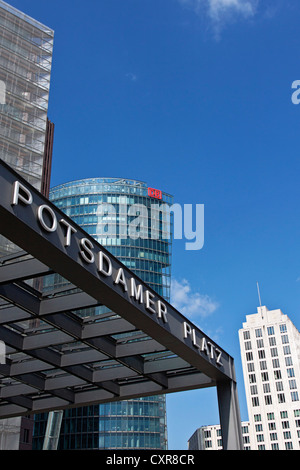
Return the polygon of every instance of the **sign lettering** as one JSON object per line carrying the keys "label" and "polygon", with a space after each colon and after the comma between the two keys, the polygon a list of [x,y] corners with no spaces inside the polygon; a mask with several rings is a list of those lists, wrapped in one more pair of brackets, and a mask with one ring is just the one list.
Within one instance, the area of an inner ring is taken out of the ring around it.
{"label": "sign lettering", "polygon": [[209,341],[204,337],[201,338],[197,337],[197,333],[195,329],[191,325],[184,321],[183,326],[183,335],[185,339],[190,338],[193,346],[201,352],[207,355],[210,359],[215,360],[216,364],[220,366],[222,365],[221,358],[222,352],[217,348]]}
{"label": "sign lettering", "polygon": [[[37,223],[39,227],[44,233],[45,236],[52,236],[51,234],[60,230],[60,240],[63,247],[73,249],[77,246],[79,257],[79,261],[84,265],[95,265],[96,271],[98,276],[112,279],[112,283],[123,296],[127,295],[131,302],[135,302],[144,306],[145,311],[149,314],[155,316],[157,321],[170,326],[168,315],[168,308],[161,298],[133,277],[131,272],[127,271],[125,267],[114,267],[115,265],[109,254],[104,252],[98,244],[85,236],[80,237],[78,227],[72,225],[72,221],[67,221],[55,212],[55,207],[45,203],[35,206]],[[223,366],[221,358],[223,352],[207,338],[197,329],[192,325],[185,321],[183,316],[180,335],[186,343],[191,342],[191,347],[196,349],[202,355],[206,356],[208,360],[213,362],[218,366]],[[11,202],[11,206],[23,206],[25,211],[28,206],[34,206],[31,191],[23,184],[18,181],[14,181]],[[148,188],[148,193],[150,197],[161,198],[161,191],[152,188]]]}

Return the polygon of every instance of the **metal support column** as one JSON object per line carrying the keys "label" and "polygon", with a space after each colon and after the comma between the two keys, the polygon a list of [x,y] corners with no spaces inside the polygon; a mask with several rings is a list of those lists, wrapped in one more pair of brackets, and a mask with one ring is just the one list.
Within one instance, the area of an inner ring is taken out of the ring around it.
{"label": "metal support column", "polygon": [[57,411],[49,412],[46,431],[44,439],[43,450],[57,450],[60,433],[62,419],[63,417],[63,411],[59,410]]}
{"label": "metal support column", "polygon": [[219,410],[221,428],[223,445],[223,450],[243,450],[240,412],[238,399],[236,382],[232,380],[217,383],[217,390]]}

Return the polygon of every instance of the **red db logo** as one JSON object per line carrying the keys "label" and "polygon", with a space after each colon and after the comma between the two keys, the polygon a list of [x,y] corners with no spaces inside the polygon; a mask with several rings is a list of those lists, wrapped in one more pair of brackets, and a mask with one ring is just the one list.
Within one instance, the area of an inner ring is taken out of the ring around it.
{"label": "red db logo", "polygon": [[162,199],[162,192],[160,190],[152,188],[148,188],[148,196],[158,199]]}

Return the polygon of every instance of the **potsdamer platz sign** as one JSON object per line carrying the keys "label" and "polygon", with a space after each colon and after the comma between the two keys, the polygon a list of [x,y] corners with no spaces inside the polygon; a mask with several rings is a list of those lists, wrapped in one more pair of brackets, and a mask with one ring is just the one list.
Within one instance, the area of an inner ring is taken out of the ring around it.
{"label": "potsdamer platz sign", "polygon": [[[1,234],[23,250],[1,259],[0,274],[0,339],[6,350],[6,362],[0,365],[0,419],[94,404],[215,386],[217,390],[218,402],[224,449],[242,449],[241,424],[233,358],[161,297],[7,165],[0,161],[0,220]],[[43,291],[43,277],[56,273],[68,280],[65,287]],[[80,309],[104,305],[112,311],[106,315],[81,317]]]}

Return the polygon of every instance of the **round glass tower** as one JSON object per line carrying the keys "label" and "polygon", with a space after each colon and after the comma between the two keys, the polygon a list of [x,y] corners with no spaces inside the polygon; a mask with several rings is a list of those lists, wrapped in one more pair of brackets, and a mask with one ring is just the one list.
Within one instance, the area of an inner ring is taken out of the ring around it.
{"label": "round glass tower", "polygon": [[[50,194],[50,200],[107,249],[160,295],[169,300],[170,286],[172,225],[169,208],[173,202],[173,198],[169,194],[149,188],[145,182],[118,178],[92,178],[67,183],[54,187]],[[59,448],[64,449],[94,448],[98,449],[126,449],[130,448],[149,449],[167,449],[167,436],[165,395],[65,410],[60,435]],[[80,311],[83,316],[106,316],[112,313],[105,306]],[[41,448],[38,435],[42,432],[41,415],[36,422],[36,430],[34,434],[35,448]],[[49,286],[61,286],[64,281],[56,274],[49,278]]]}

